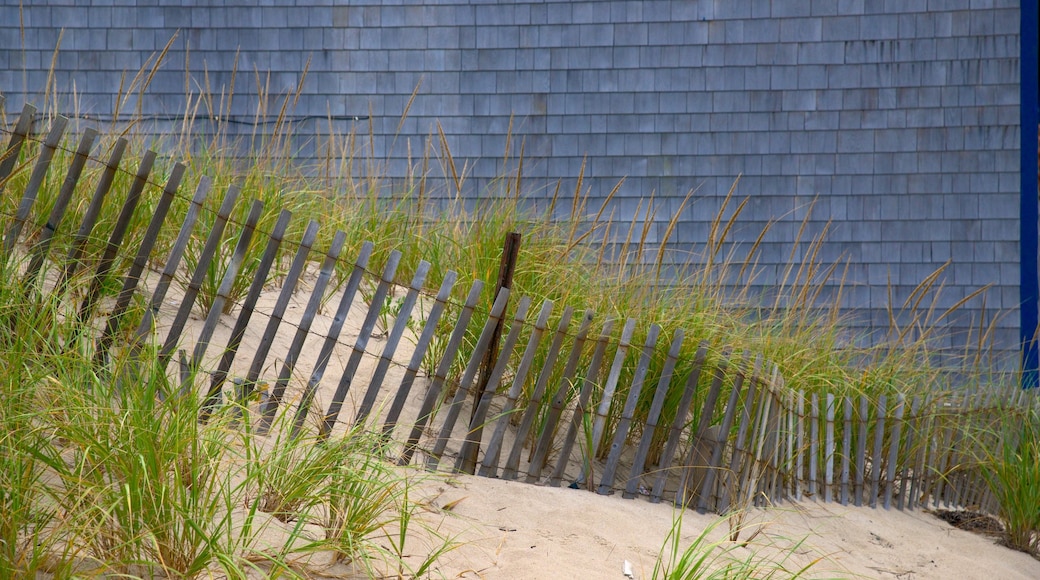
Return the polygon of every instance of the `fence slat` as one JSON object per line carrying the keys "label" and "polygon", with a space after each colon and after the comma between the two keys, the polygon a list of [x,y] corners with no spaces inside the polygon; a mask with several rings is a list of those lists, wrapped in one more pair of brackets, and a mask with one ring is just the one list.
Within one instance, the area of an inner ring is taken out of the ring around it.
{"label": "fence slat", "polygon": [[865,481],[865,452],[868,433],[868,402],[865,395],[861,395],[859,399],[859,406],[857,419],[858,427],[858,435],[856,441],[856,472],[854,498],[854,505],[858,507],[862,506],[864,493]]}
{"label": "fence slat", "polygon": [[749,385],[747,394],[740,398],[739,408],[740,420],[737,434],[729,464],[729,469],[725,474],[728,485],[724,485],[720,491],[718,507],[720,513],[725,513],[731,504],[730,499],[740,491],[740,483],[743,471],[743,464],[748,459],[745,452],[749,426],[751,419],[757,390],[759,373],[761,368],[761,357],[756,357],[750,380],[744,379]]}
{"label": "fence slat", "polygon": [[95,130],[88,128],[84,132],[65,179],[45,224],[42,228],[36,241],[30,249],[31,260],[25,275],[27,291],[32,291],[35,285],[37,276],[41,269],[48,253],[53,237],[60,225],[86,163],[97,134]]}
{"label": "fence slat", "polygon": [[[243,303],[241,309],[217,367],[212,375],[207,395],[207,405],[216,398],[225,380],[242,341],[258,300],[266,283],[270,269],[277,257],[278,252],[291,219],[291,212],[282,209],[272,231],[268,238],[268,242]],[[236,385],[236,400],[244,406],[253,389],[252,384],[237,378]]]}
{"label": "fence slat", "polygon": [[630,347],[636,321],[630,317],[626,321],[607,379],[604,384],[593,427],[593,444],[592,457],[601,457],[603,453],[601,448],[605,431],[607,418],[628,351]]}
{"label": "fence slat", "polygon": [[188,380],[194,383],[194,377],[202,363],[202,359],[207,351],[210,341],[223,312],[224,306],[230,298],[230,294],[240,268],[246,257],[255,230],[263,211],[263,203],[259,200],[254,200],[244,226],[225,272],[196,341],[190,363],[191,376]]}
{"label": "fence slat", "polygon": [[834,466],[835,447],[834,434],[835,408],[835,399],[832,393],[827,393],[825,401],[826,429],[825,433],[824,462],[824,502],[833,502]]}
{"label": "fence slat", "polygon": [[902,394],[898,394],[897,401],[892,423],[892,430],[889,448],[884,485],[884,509],[890,509],[894,490],[894,478],[898,461],[898,455],[902,433],[905,399]]}
{"label": "fence slat", "polygon": [[78,230],[73,236],[72,243],[62,271],[55,286],[55,294],[59,295],[64,293],[68,280],[77,272],[82,260],[84,249],[102,208],[104,199],[110,189],[123,154],[127,145],[127,139],[119,138],[114,145],[112,150]]}
{"label": "fence slat", "polygon": [[[106,280],[114,264],[118,252],[130,224],[131,219],[140,199],[156,156],[155,151],[147,151],[144,155],[133,183],[130,188],[115,225],[106,244],[103,254],[97,265],[87,294],[82,301],[77,315],[81,328],[85,330],[86,326],[85,322],[89,319],[97,302],[100,298]],[[78,337],[78,331],[69,340],[70,347]]]}
{"label": "fence slat", "polygon": [[186,322],[194,306],[195,301],[208,272],[211,263],[220,244],[225,228],[241,189],[235,185],[230,185],[227,191],[225,197],[216,217],[215,222],[207,238],[192,277],[158,356],[160,368],[165,368],[173,351],[177,345]]}
{"label": "fence slat", "polygon": [[462,407],[484,359],[485,354],[490,347],[491,342],[504,315],[510,293],[508,288],[504,287],[500,289],[465,370],[448,408],[440,433],[434,444],[432,451],[427,457],[426,468],[432,471],[437,469],[441,457],[461,412]]}
{"label": "fence slat", "polygon": [[33,126],[36,113],[36,108],[29,103],[25,103],[2,157],[0,161],[0,194],[2,194],[8,180],[17,164],[21,148]]}
{"label": "fence slat", "polygon": [[530,298],[525,296],[520,300],[501,352],[497,354],[496,363],[487,376],[482,385],[492,387],[483,391],[477,406],[473,413],[465,440],[455,463],[454,471],[470,474],[474,474],[485,422],[493,399],[520,336],[531,302]]}
{"label": "fence slat", "polygon": [[361,404],[356,414],[354,422],[358,424],[364,421],[374,407],[376,397],[381,387],[398,345],[406,329],[423,284],[431,266],[429,262],[421,260],[414,274],[405,298],[401,304],[396,316],[394,324],[388,335],[378,362]]}
{"label": "fence slat", "polygon": [[611,492],[616,476],[616,472],[638,402],[653,355],[661,329],[659,325],[653,324],[650,328],[639,360],[633,375],[632,383],[620,418],[616,427],[600,483],[596,490],[598,494],[605,495]]}
{"label": "fence slat", "polygon": [[536,355],[539,344],[548,324],[548,320],[553,307],[553,301],[545,300],[538,315],[523,356],[518,367],[501,412],[495,421],[495,428],[482,461],[478,474],[485,477],[497,477],[497,467],[506,430],[512,418],[519,397]]}
{"label": "fence slat", "polygon": [[879,489],[881,474],[882,452],[887,408],[886,410],[887,402],[886,395],[880,395],[877,406],[877,420],[874,433],[874,443],[873,452],[871,456],[870,492],[869,503],[869,507],[876,508],[879,495]]}
{"label": "fence slat", "polygon": [[[604,323],[595,347],[588,369],[582,380],[582,386],[577,399],[568,430],[564,439],[556,465],[549,479],[549,486],[554,487],[559,487],[572,452],[578,433],[584,426],[587,419],[591,424],[591,410],[589,403],[593,388],[597,383],[602,363],[615,320],[609,317]],[[585,456],[586,463],[591,469],[591,449],[586,449]],[[588,477],[584,464],[580,476]]]}
{"label": "fence slat", "polygon": [[709,508],[715,512],[719,506],[719,496],[712,491],[716,488],[716,482],[721,480],[720,469],[722,465],[723,455],[736,414],[739,401],[745,378],[745,373],[749,355],[745,352],[742,361],[737,365],[733,385],[718,432],[718,438],[714,442],[710,461],[703,481],[697,510],[704,514]]}
{"label": "fence slat", "polygon": [[810,422],[809,429],[810,433],[809,460],[808,488],[807,493],[810,497],[816,499],[818,494],[817,484],[819,449],[819,398],[817,393],[812,393],[810,400]]}
{"label": "fence slat", "polygon": [[934,404],[933,395],[929,394],[924,400],[918,411],[918,416],[916,422],[916,437],[918,449],[916,455],[916,459],[912,468],[913,473],[908,494],[908,507],[911,511],[920,504],[927,505],[927,499],[922,494],[922,490],[927,490],[926,483],[927,474],[925,472],[930,466],[928,462],[928,454],[931,443],[934,438],[933,428],[934,424]]}
{"label": "fence slat", "polygon": [[565,336],[573,315],[573,307],[567,306],[564,310],[549,348],[544,360],[542,368],[521,419],[511,451],[507,458],[502,475],[503,479],[516,479],[523,447],[533,424],[540,410],[541,403],[558,356]]}
{"label": "fence slat", "polygon": [[[336,231],[311,292],[310,297],[299,322],[289,348],[285,355],[274,386],[261,408],[257,432],[262,435],[267,433],[273,422],[301,350],[305,342],[316,314],[320,307],[327,287],[346,239],[346,234],[341,231]],[[291,293],[287,288],[291,284],[287,284],[283,289],[277,306],[264,335],[265,340],[269,334],[272,339],[282,314],[278,313],[278,307],[288,303]],[[263,363],[262,352],[270,348],[263,340],[247,377],[247,382],[255,382],[259,375],[259,370]],[[298,262],[302,266],[305,256],[302,246],[294,261],[294,267]]]}
{"label": "fence slat", "polygon": [[[168,290],[176,274],[205,199],[210,192],[211,180],[203,175],[200,179],[177,236],[149,302],[149,308],[145,311],[132,340],[134,349],[139,349],[153,330],[153,321],[159,312]],[[78,235],[84,242],[92,229],[95,218],[90,217],[96,201],[99,208],[100,200],[105,195],[99,184],[98,191],[95,195]],[[74,272],[76,264],[82,251],[81,247],[70,252],[68,271]],[[110,165],[106,172],[112,167],[110,159]]]}
{"label": "fence slat", "polygon": [[[323,340],[320,350],[298,406],[294,420],[292,433],[294,438],[302,428],[313,399],[326,370],[353,303],[374,248],[372,242],[365,242],[359,252],[339,301],[330,326]],[[391,255],[388,267],[392,263],[394,269],[400,257],[398,253]],[[278,385],[286,383],[291,375],[284,373],[279,376]]]}
{"label": "fence slat", "polygon": [[[698,424],[686,455],[684,457],[674,504],[678,506],[686,507],[701,491],[698,479],[694,474],[702,474],[707,475],[710,471],[711,451],[702,464],[698,463],[697,450],[703,445],[707,445],[707,437],[714,415],[721,389],[724,384],[730,352],[727,348],[722,354],[715,368],[712,382],[706,399],[699,413]],[[703,341],[700,347],[705,349],[706,356],[706,345]]]}
{"label": "fence slat", "polygon": [[462,342],[483,288],[483,281],[475,280],[472,285],[466,301],[453,329],[447,345],[435,371],[434,376],[424,398],[416,420],[405,443],[404,448],[398,462],[398,466],[404,466],[409,464],[416,450],[423,431],[431,419],[448,374]]}
{"label": "fence slat", "polygon": [[[319,438],[324,439],[329,436],[338,418],[358,368],[388,295],[401,255],[398,250],[393,250],[389,256],[380,281],[372,298],[368,311],[352,349],[351,354],[323,420],[319,426]],[[306,393],[298,408],[294,431],[298,433],[310,402]]]}
{"label": "fence slat", "polygon": [[683,329],[676,329],[673,334],[673,339],[667,355],[667,359],[654,394],[642,434],[622,497],[626,499],[634,498],[639,492],[639,486],[658,421],[671,385],[671,381],[685,335]]}
{"label": "fence slat", "polygon": [[[650,503],[657,503],[661,501],[668,473],[685,427],[691,404],[699,383],[701,371],[707,355],[707,341],[702,341],[699,345],[677,409],[676,415],[671,424],[667,441],[657,467],[657,474],[650,495]],[[698,429],[694,434],[700,433]],[[715,394],[717,398],[717,389]]]}
{"label": "fence slat", "polygon": [[447,271],[434,302],[426,319],[411,358],[386,418],[382,430],[383,436],[389,438],[396,424],[429,348],[436,333],[439,322],[457,278],[457,273],[453,271]]}
{"label": "fence slat", "polygon": [[31,175],[25,189],[15,216],[4,239],[4,254],[9,256],[13,249],[35,202],[40,187],[46,176],[55,151],[60,143],[69,118],[58,115],[53,121],[38,156]]}
{"label": "fence slat", "polygon": [[842,438],[842,448],[840,501],[841,505],[848,505],[850,486],[850,466],[852,423],[852,398],[846,395],[843,400],[843,406],[844,418]]}
{"label": "fence slat", "polygon": [[907,453],[906,461],[902,462],[900,469],[900,486],[897,507],[900,511],[904,510],[909,483],[908,480],[912,473],[913,466],[911,464],[913,460],[914,453],[914,446],[919,433],[919,428],[920,398],[915,396],[911,402],[910,419],[908,420],[906,449]]}
{"label": "fence slat", "polygon": [[556,389],[552,396],[549,410],[546,417],[542,423],[542,431],[528,466],[527,482],[532,483],[538,480],[542,470],[559,420],[563,412],[563,408],[567,400],[567,396],[573,385],[573,379],[594,315],[591,310],[587,310],[583,316],[569,356]]}
{"label": "fence slat", "polygon": [[96,345],[94,361],[95,365],[101,365],[107,357],[110,346],[123,321],[123,316],[128,309],[150,256],[155,243],[183,177],[186,167],[178,162],[173,169],[147,228],[137,253],[126,276],[104,330]]}

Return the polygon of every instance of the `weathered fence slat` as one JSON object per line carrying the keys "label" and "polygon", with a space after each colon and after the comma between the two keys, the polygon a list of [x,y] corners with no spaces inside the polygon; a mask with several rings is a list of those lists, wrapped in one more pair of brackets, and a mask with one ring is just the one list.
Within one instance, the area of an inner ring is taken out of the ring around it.
{"label": "weathered fence slat", "polygon": [[817,393],[812,393],[810,400],[810,435],[809,458],[808,495],[815,499],[818,497],[817,480],[819,469],[818,461],[819,457],[819,397]]}
{"label": "weathered fence slat", "polygon": [[[363,356],[385,303],[386,298],[394,281],[394,276],[402,254],[397,249],[390,253],[380,281],[373,296],[366,316],[354,344],[348,361],[329,406],[319,427],[319,438],[324,439],[329,436],[338,418]],[[307,402],[306,395],[299,405],[294,431],[298,432],[307,408],[303,402]]]}
{"label": "weathered fence slat", "polygon": [[438,292],[427,316],[422,330],[397,392],[386,417],[382,431],[384,437],[389,437],[396,425],[427,352],[437,331],[437,327],[457,278],[457,273],[453,271],[447,271]]}
{"label": "weathered fence slat", "polygon": [[[472,415],[469,428],[455,464],[455,471],[470,474],[474,474],[485,422],[490,408],[491,403],[518,340],[530,307],[531,299],[525,296],[521,298],[516,310],[513,321],[501,350],[497,355],[496,363],[487,376],[483,386],[492,388],[484,390]],[[494,334],[491,342],[494,344]]]}
{"label": "weathered fence slat", "polygon": [[195,343],[193,353],[190,361],[192,377],[188,380],[194,383],[194,376],[197,372],[222,314],[226,303],[230,298],[230,294],[240,268],[244,261],[263,210],[264,202],[254,199],[245,224],[228,265]]}
{"label": "weathered fence slat", "polygon": [[650,328],[636,368],[627,398],[613,436],[606,463],[596,492],[601,495],[606,495],[612,490],[624,445],[649,368],[661,329],[659,325],[653,324]]}
{"label": "weathered fence slat", "polygon": [[805,427],[804,423],[805,413],[805,398],[803,392],[799,391],[796,393],[797,401],[796,427],[797,431],[796,461],[795,484],[795,498],[800,501],[803,496],[803,482],[805,481],[804,460],[806,454],[805,437]]}
{"label": "weathered fence slat", "polygon": [[[710,471],[711,454],[714,448],[715,437],[711,441],[712,447],[708,452],[706,457],[701,457],[697,451],[703,449],[709,444],[708,437],[720,393],[725,379],[730,353],[727,348],[722,353],[719,361],[716,365],[712,382],[705,401],[699,413],[698,423],[688,450],[682,462],[682,467],[674,504],[683,507],[687,506],[701,491],[699,484],[704,482],[695,475],[702,474],[705,479]],[[703,349],[706,357],[706,344],[702,342],[698,357]]]}
{"label": "weathered fence slat", "polygon": [[34,123],[36,108],[29,103],[25,103],[21,113],[9,140],[8,145],[0,161],[0,194],[5,189],[7,181],[13,172],[18,160],[21,149]]}
{"label": "weathered fence slat", "polygon": [[902,433],[905,399],[904,395],[899,394],[894,412],[887,463],[886,467],[884,495],[884,509],[890,509],[894,490],[894,479],[898,461],[898,455]]}
{"label": "weathered fence slat", "polygon": [[[661,501],[669,470],[681,439],[682,432],[686,424],[693,398],[697,390],[701,372],[706,358],[708,345],[706,341],[701,341],[693,361],[691,371],[687,378],[683,393],[677,408],[676,415],[671,424],[668,437],[659,462],[657,466],[657,472],[650,495],[650,501],[657,504]],[[694,434],[700,433],[699,428]]]}
{"label": "weathered fence slat", "polygon": [[51,244],[53,237],[60,225],[86,163],[91,149],[97,136],[97,131],[88,128],[84,132],[72,161],[68,172],[46,222],[43,226],[37,239],[30,249],[31,260],[25,276],[27,291],[32,291],[35,285],[38,274],[42,268]]}
{"label": "weathered fence slat", "polygon": [[780,483],[780,471],[779,464],[782,430],[782,422],[785,411],[780,391],[782,383],[780,379],[779,367],[774,363],[772,377],[768,390],[772,409],[767,425],[767,437],[766,444],[769,449],[768,467],[769,473],[766,494],[763,499],[768,498],[775,502],[779,502],[783,495],[783,487]]}
{"label": "weathered fence slat", "polygon": [[217,215],[213,226],[207,238],[192,277],[185,291],[184,296],[172,323],[164,343],[159,352],[158,359],[161,368],[165,368],[173,351],[178,343],[182,332],[206,277],[209,268],[219,246],[227,223],[241,189],[235,185],[231,185],[228,189]]}
{"label": "weathered fence slat", "polygon": [[[133,349],[140,348],[153,329],[154,318],[158,315],[167,292],[176,274],[205,199],[209,193],[211,180],[203,175],[200,179],[177,236],[149,302],[149,306],[144,313],[132,340]],[[78,236],[85,240],[93,226],[94,218],[89,217],[96,202],[100,209],[100,200],[105,195],[100,186],[91,203]],[[70,252],[69,265],[74,272],[75,264],[79,259],[78,255],[82,249],[72,251],[77,253],[77,257],[73,258]],[[110,166],[106,170],[106,175],[112,165],[110,160]]]}
{"label": "weathered fence slat", "polygon": [[573,380],[594,315],[591,310],[587,310],[582,317],[571,351],[556,389],[551,399],[549,410],[545,419],[542,423],[542,431],[528,466],[527,482],[532,483],[538,480],[545,463],[556,429],[569,393],[573,384]]}
{"label": "weathered fence slat", "polygon": [[423,431],[432,418],[436,405],[439,400],[450,369],[455,360],[483,288],[483,281],[475,280],[472,285],[445,349],[435,370],[433,378],[424,398],[415,422],[406,441],[398,462],[400,466],[408,465],[416,450]]}
{"label": "weathered fence slat", "polygon": [[786,488],[788,497],[795,498],[800,485],[798,482],[800,476],[800,472],[795,470],[795,459],[797,452],[795,445],[795,436],[797,428],[797,421],[795,413],[795,398],[793,390],[785,390],[782,395],[785,402],[786,410],[786,419],[785,424],[786,438],[783,464],[788,475]]}
{"label": "weathered fence slat", "polygon": [[41,185],[46,176],[55,151],[60,143],[69,118],[58,115],[52,122],[49,132],[45,138],[14,218],[4,239],[4,254],[9,256],[13,249],[35,202]]}
{"label": "weathered fence slat", "polygon": [[719,513],[725,513],[731,504],[731,500],[740,490],[740,483],[743,472],[743,464],[748,463],[746,455],[746,446],[750,423],[756,395],[761,367],[761,357],[757,356],[749,379],[744,379],[749,385],[746,395],[740,398],[739,410],[740,416],[740,421],[737,434],[729,464],[729,469],[725,473],[725,483],[720,490],[718,507]]}
{"label": "weathered fence slat", "polygon": [[926,484],[927,478],[925,471],[931,467],[927,462],[930,445],[934,438],[934,400],[932,395],[927,395],[918,411],[918,415],[916,419],[917,433],[915,438],[917,442],[917,448],[916,459],[912,467],[913,476],[910,483],[907,505],[912,510],[920,504],[927,505],[927,498],[922,494],[922,490],[927,490]]}
{"label": "weathered fence slat", "polygon": [[[597,382],[605,353],[615,321],[612,317],[604,322],[600,335],[597,340],[589,366],[582,380],[582,386],[578,395],[569,426],[563,442],[555,468],[550,476],[549,483],[551,487],[559,487],[570,459],[575,441],[586,420],[591,420],[591,411],[589,402],[593,389]],[[586,449],[584,453],[585,462],[580,476],[588,477],[584,470],[586,465],[591,466],[591,449]]]}
{"label": "weathered fence slat", "polygon": [[495,477],[506,430],[510,422],[523,387],[535,357],[542,337],[548,326],[548,322],[553,306],[553,301],[545,300],[542,305],[522,358],[518,366],[511,386],[507,393],[505,402],[502,410],[495,421],[495,427],[479,469],[478,474],[485,477]]}
{"label": "weathered fence slat", "polygon": [[[372,243],[366,241],[361,248],[339,301],[331,323],[325,337],[300,401],[293,425],[293,437],[300,432],[314,397],[326,370],[358,290],[374,248]],[[281,374],[279,378],[279,384],[286,382],[292,374]],[[390,255],[395,269],[400,253]]]}
{"label": "weathered fence slat", "polygon": [[636,322],[633,318],[626,319],[626,321],[607,379],[604,384],[593,427],[593,440],[594,448],[591,452],[593,457],[600,457],[604,454],[601,450],[608,415],[613,398],[633,336]]}
{"label": "weathered fence slat", "polygon": [[523,447],[539,412],[542,400],[573,315],[573,307],[567,306],[564,310],[544,361],[542,370],[537,379],[535,387],[530,396],[520,424],[510,453],[507,458],[502,475],[503,479],[516,479]]}
{"label": "weathered fence slat", "polygon": [[[298,324],[288,351],[285,354],[275,383],[268,397],[261,407],[259,424],[256,431],[261,434],[267,434],[274,420],[301,350],[308,336],[316,314],[321,305],[325,292],[332,275],[346,239],[346,234],[340,230],[335,233],[311,292],[308,302]],[[261,348],[254,358],[252,366],[247,377],[247,382],[256,381],[263,363],[262,353],[266,356],[267,344],[262,341]],[[272,316],[264,336],[265,340],[270,335],[273,341],[274,332],[282,317],[276,306],[276,316]],[[288,280],[279,298],[278,306],[286,305],[291,295]],[[296,257],[293,266],[305,260],[302,246]]]}
{"label": "weathered fence slat", "polygon": [[[139,202],[157,154],[153,151],[147,151],[144,155],[133,183],[130,188],[115,225],[106,244],[103,254],[97,265],[87,294],[81,303],[77,316],[84,329],[93,312],[94,306],[100,298],[106,280],[114,264],[117,254],[127,232],[134,212]],[[79,337],[75,335],[69,339],[70,346]]]}
{"label": "weathered fence slat", "polygon": [[122,325],[124,315],[128,309],[151,254],[153,248],[183,177],[186,167],[178,162],[173,169],[150,221],[134,259],[126,276],[102,335],[96,343],[94,361],[95,365],[101,365],[107,358],[109,349],[116,333]]}
{"label": "weathered fence slat", "polygon": [[675,329],[673,339],[667,355],[666,362],[655,391],[639,443],[622,497],[626,499],[634,498],[640,491],[640,482],[659,418],[669,391],[674,371],[685,335],[683,329]]}
{"label": "weathered fence slat", "polygon": [[774,411],[772,392],[773,380],[762,379],[763,384],[758,389],[760,399],[758,417],[753,436],[751,440],[754,450],[752,459],[745,471],[746,475],[742,480],[744,491],[743,501],[756,506],[760,504],[759,498],[769,497],[766,492],[764,485],[768,476],[765,454],[771,418]]}
{"label": "weathered fence slat", "polygon": [[712,492],[717,488],[716,483],[722,480],[721,468],[725,449],[737,410],[745,377],[749,354],[745,352],[742,360],[737,366],[732,388],[718,432],[718,437],[714,442],[710,461],[703,481],[697,510],[704,514],[708,509],[717,510],[720,504],[718,494]]}
{"label": "weathered fence slat", "polygon": [[870,507],[876,508],[879,495],[879,490],[881,475],[881,470],[882,456],[887,407],[887,402],[886,395],[880,395],[877,404],[877,420],[874,432],[874,441],[873,452],[871,456],[870,489],[870,494],[868,503]]}
{"label": "weathered fence slat", "polygon": [[835,444],[834,438],[835,404],[835,399],[832,393],[827,393],[825,400],[826,429],[825,434],[824,461],[824,502],[833,502],[834,468]]}
{"label": "weathered fence slat", "polygon": [[843,399],[843,407],[844,419],[842,437],[842,454],[840,480],[841,480],[840,497],[840,503],[847,506],[849,501],[850,481],[850,466],[852,423],[852,398],[846,395]]}
{"label": "weathered fence slat", "polygon": [[909,483],[908,479],[912,476],[912,471],[913,467],[911,464],[916,454],[913,451],[919,435],[920,425],[920,398],[915,396],[911,402],[910,418],[907,422],[907,439],[905,447],[907,453],[906,460],[901,464],[900,471],[900,486],[897,507],[901,512],[905,507]]}
{"label": "weathered fence slat", "polygon": [[374,406],[376,397],[384,380],[398,345],[406,329],[423,284],[431,266],[429,262],[421,260],[414,274],[405,298],[401,304],[396,316],[394,324],[388,335],[378,362],[363,399],[354,419],[355,424],[363,422],[372,410]]}
{"label": "weathered fence slat", "polygon": [[862,506],[864,493],[865,481],[865,452],[868,433],[868,402],[865,395],[861,395],[859,399],[859,404],[857,420],[858,430],[856,442],[856,472],[854,496],[854,505],[858,507]]}
{"label": "weathered fence slat", "polygon": [[[266,283],[270,269],[277,257],[278,252],[291,219],[291,212],[282,209],[272,231],[268,237],[268,242],[241,307],[240,311],[216,369],[212,374],[204,409],[209,408],[218,396],[242,341],[258,300]],[[244,405],[254,386],[238,378],[235,383],[236,400],[240,405]]]}

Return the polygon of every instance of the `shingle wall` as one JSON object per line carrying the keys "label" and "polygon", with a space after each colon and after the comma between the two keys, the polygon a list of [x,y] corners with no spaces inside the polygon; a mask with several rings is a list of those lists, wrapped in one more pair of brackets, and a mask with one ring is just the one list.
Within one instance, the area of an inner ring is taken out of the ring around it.
{"label": "shingle wall", "polygon": [[[389,158],[390,176],[404,174],[409,140],[414,157],[439,121],[458,164],[470,167],[472,192],[500,173],[511,114],[514,136],[525,141],[526,183],[531,199],[547,199],[558,179],[571,189],[586,156],[586,184],[594,198],[605,196],[622,176],[626,179],[613,204],[626,220],[652,191],[660,207],[648,237],[657,241],[688,190],[697,190],[674,235],[676,262],[701,249],[710,222],[737,175],[742,175],[736,195],[751,198],[732,239],[748,246],[770,220],[778,220],[760,246],[762,272],[755,282],[767,294],[782,273],[809,204],[816,198],[803,242],[832,223],[822,260],[848,259],[846,304],[865,328],[883,328],[890,280],[899,305],[920,280],[949,260],[939,309],[990,283],[986,308],[1007,310],[996,337],[1005,347],[1017,341],[1019,157],[1019,5],[1017,0],[500,1],[353,2],[311,1],[207,2],[107,1],[75,2],[2,0],[0,7],[0,90],[8,96],[8,111],[19,109],[22,95],[42,93],[60,29],[64,28],[55,69],[58,88],[78,93],[80,111],[103,115],[112,112],[123,71],[135,72],[179,30],[165,63],[154,75],[143,112],[174,115],[184,109],[186,59],[193,74],[189,89],[198,93],[207,72],[210,93],[227,92],[237,50],[239,72],[233,114],[252,115],[257,107],[254,70],[271,71],[269,90],[281,94],[295,87],[310,62],[296,114],[371,115],[376,157]],[[975,301],[956,324],[962,327],[981,314]],[[420,80],[418,93],[396,139],[400,117]],[[335,131],[350,131],[354,121],[335,121]]]}

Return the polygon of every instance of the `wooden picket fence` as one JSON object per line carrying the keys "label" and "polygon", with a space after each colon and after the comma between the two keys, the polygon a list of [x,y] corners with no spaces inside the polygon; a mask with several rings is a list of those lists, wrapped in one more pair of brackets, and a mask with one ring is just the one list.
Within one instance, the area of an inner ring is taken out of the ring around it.
{"label": "wooden picket fence", "polygon": [[[395,288],[401,254],[392,251],[381,273],[368,270],[373,244],[365,243],[349,268],[330,327],[322,334],[312,330],[346,240],[338,231],[323,256],[302,319],[285,323],[286,309],[313,254],[319,224],[309,223],[290,263],[275,306],[261,314],[268,320],[255,353],[238,352],[276,258],[292,216],[283,210],[271,232],[257,230],[263,203],[254,200],[244,224],[231,222],[239,190],[229,187],[159,349],[160,362],[172,366],[183,390],[204,396],[203,421],[227,398],[237,399],[261,434],[272,428],[293,377],[307,377],[290,422],[293,435],[308,429],[319,387],[334,353],[350,353],[327,409],[319,414],[317,437],[328,437],[340,422],[351,388],[365,386],[351,424],[370,424],[401,445],[397,463],[407,465],[419,455],[428,468],[614,493],[722,513],[736,508],[802,499],[886,508],[967,507],[993,513],[997,508],[975,461],[981,448],[997,449],[1000,421],[1036,402],[1033,395],[1020,390],[936,391],[927,398],[854,398],[804,392],[786,383],[775,365],[751,353],[709,353],[708,342],[701,342],[693,361],[679,361],[685,334],[680,328],[662,342],[660,326],[650,327],[642,344],[633,344],[637,322],[626,319],[617,340],[614,321],[566,307],[550,327],[554,304],[545,300],[534,314],[531,299],[501,290],[488,311],[479,302],[483,282],[474,282],[463,304],[450,301],[457,275],[449,271],[433,295],[425,291],[430,264],[421,261],[406,289]],[[52,208],[33,208],[56,151],[63,147],[67,118],[54,117],[41,140],[34,136],[35,109],[27,104],[13,128],[1,128],[10,137],[0,164],[0,195],[19,198],[14,215],[4,215],[3,260],[24,259],[23,275],[32,288],[48,260],[59,272],[50,292],[63,292],[73,280],[87,280],[76,313],[86,335],[68,338],[92,343],[95,363],[104,369],[114,349],[132,353],[154,339],[155,318],[175,281],[211,183],[203,178],[192,196],[174,244],[147,300],[149,306],[132,334],[120,329],[153,253],[153,245],[179,192],[185,167],[176,165],[164,186],[148,180],[156,153],[146,152],[133,172],[121,167],[127,141],[117,139],[107,160],[89,155],[99,135],[89,128],[83,132]],[[201,367],[250,244],[263,242],[265,248],[215,368]],[[184,329],[229,224],[240,227],[236,248],[193,346],[184,344]],[[83,249],[119,172],[134,177],[91,276],[76,276],[86,265]],[[54,256],[50,247],[88,162],[103,168],[67,256]],[[159,194],[140,248],[123,248],[131,219],[143,195]],[[471,404],[480,367],[500,325],[508,329],[483,393]],[[372,341],[386,299],[398,290],[405,295],[384,339]],[[309,375],[301,375],[297,363],[307,338],[317,338],[322,346]],[[340,337],[348,311],[357,303],[367,314],[352,342]],[[118,263],[130,262],[115,300],[102,300],[103,290]],[[423,360],[435,341],[443,350],[431,376],[422,376]],[[452,372],[468,331],[477,337],[460,374]],[[20,170],[31,171],[23,192],[8,192],[7,177]],[[287,352],[270,353],[279,332],[293,335]],[[358,371],[365,356],[378,360],[366,384]],[[244,376],[231,375],[237,356],[252,357]],[[411,324],[414,329],[410,355],[398,349]],[[436,333],[447,313],[455,315],[448,337]],[[279,359],[277,376],[262,376],[272,354]],[[273,384],[261,401],[251,394],[255,384]],[[665,364],[647,381],[652,363],[663,351]],[[414,417],[403,414],[409,400],[422,401]],[[386,378],[392,366],[404,372],[395,386]],[[376,409],[381,393],[390,392],[389,405]],[[664,413],[665,401],[678,399],[674,412]],[[421,319],[415,311],[420,300],[429,307]],[[32,158],[23,148],[28,141],[36,143]],[[134,251],[132,260],[118,260],[119,253]]]}

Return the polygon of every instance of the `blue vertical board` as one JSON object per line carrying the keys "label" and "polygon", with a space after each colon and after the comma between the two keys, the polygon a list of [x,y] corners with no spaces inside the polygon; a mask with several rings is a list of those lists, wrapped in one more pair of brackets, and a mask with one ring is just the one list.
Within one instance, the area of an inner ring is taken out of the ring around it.
{"label": "blue vertical board", "polygon": [[1021,7],[1021,85],[1021,210],[1020,214],[1021,244],[1020,270],[1021,274],[1021,336],[1023,347],[1022,369],[1022,388],[1033,388],[1038,386],[1038,370],[1040,363],[1038,348],[1038,281],[1038,196],[1037,154],[1038,124],[1038,8],[1036,1],[1024,0]]}

